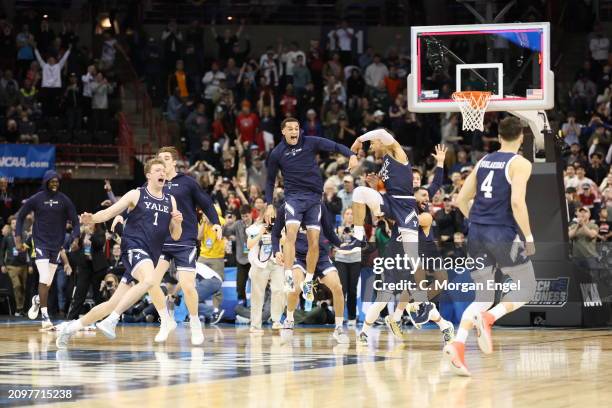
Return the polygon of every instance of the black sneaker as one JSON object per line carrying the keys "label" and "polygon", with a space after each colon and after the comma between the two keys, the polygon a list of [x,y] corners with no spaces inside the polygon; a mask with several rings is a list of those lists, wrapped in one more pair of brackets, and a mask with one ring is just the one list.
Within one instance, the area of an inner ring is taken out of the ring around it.
{"label": "black sneaker", "polygon": [[219,323],[221,320],[224,314],[224,309],[219,310],[221,311],[217,311],[213,312],[210,323],[211,325],[215,325]]}

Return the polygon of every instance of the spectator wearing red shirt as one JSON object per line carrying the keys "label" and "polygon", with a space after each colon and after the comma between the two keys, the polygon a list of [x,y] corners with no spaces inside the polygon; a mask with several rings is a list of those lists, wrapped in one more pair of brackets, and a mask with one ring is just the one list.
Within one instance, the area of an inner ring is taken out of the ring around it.
{"label": "spectator wearing red shirt", "polygon": [[395,66],[391,66],[388,76],[384,78],[385,85],[390,96],[390,100],[395,100],[399,92],[402,85],[402,80],[399,79],[397,73],[397,69]]}
{"label": "spectator wearing red shirt", "polygon": [[593,187],[588,183],[583,183],[581,187],[581,191],[578,193],[578,197],[583,207],[585,207],[591,210],[594,206],[597,196],[593,191]]}
{"label": "spectator wearing red shirt", "polygon": [[297,99],[293,91],[293,84],[288,84],[286,88],[286,92],[282,97],[280,103],[281,112],[284,118],[289,117],[295,117],[296,115],[297,103]]}
{"label": "spectator wearing red shirt", "polygon": [[258,132],[259,124],[259,119],[256,113],[251,112],[251,103],[247,100],[243,100],[241,105],[242,109],[236,119],[236,135],[244,142],[248,142],[251,144],[256,143],[262,151],[264,149],[263,141]]}

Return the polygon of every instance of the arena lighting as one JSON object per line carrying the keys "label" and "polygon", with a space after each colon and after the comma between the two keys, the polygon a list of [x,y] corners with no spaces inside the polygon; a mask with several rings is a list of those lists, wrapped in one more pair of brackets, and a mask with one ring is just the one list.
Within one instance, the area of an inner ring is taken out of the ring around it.
{"label": "arena lighting", "polygon": [[102,28],[111,28],[112,26],[109,18],[107,17],[106,17],[101,20],[100,24]]}
{"label": "arena lighting", "polygon": [[45,13],[43,16],[43,19],[47,19],[48,17],[47,13],[46,15]]}
{"label": "arena lighting", "polygon": [[228,20],[230,21],[234,19],[233,18],[232,16],[228,16],[227,19]]}

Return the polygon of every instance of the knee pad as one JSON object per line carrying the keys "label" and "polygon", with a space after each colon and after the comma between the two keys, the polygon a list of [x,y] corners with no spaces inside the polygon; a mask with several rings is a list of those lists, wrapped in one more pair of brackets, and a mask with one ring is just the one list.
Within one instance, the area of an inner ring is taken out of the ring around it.
{"label": "knee pad", "polygon": [[37,267],[39,274],[39,283],[42,283],[50,287],[53,281],[54,275],[57,268],[57,264],[51,264],[47,258],[42,260],[36,260],[35,263]]}

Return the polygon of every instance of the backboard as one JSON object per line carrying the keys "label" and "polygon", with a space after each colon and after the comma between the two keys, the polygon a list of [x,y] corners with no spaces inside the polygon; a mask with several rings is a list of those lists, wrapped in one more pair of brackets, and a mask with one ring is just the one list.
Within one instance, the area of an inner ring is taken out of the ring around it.
{"label": "backboard", "polygon": [[437,26],[420,26],[411,28],[411,73],[408,78],[408,109],[413,112],[435,112],[458,111],[458,105],[450,98],[454,91],[490,91],[492,95],[487,111],[518,111],[551,109],[554,105],[554,76],[550,69],[550,23],[515,23],[503,24]]}

